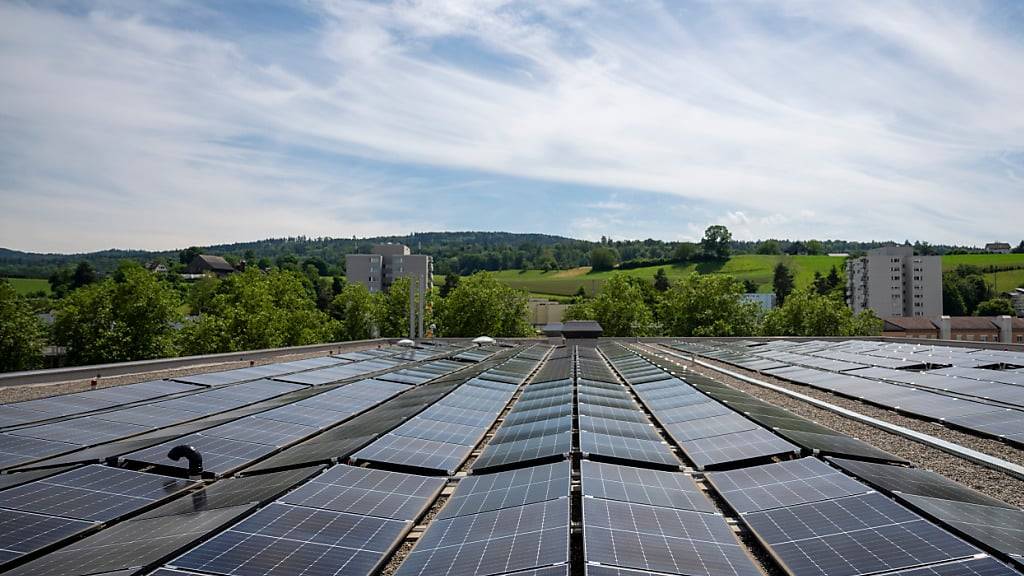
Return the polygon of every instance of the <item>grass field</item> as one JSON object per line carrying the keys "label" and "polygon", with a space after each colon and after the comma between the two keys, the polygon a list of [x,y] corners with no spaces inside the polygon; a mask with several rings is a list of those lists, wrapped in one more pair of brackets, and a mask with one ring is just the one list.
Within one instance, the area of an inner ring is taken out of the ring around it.
{"label": "grass field", "polygon": [[[812,281],[815,272],[827,275],[833,265],[842,273],[845,259],[841,257],[810,256],[738,255],[725,262],[704,262],[597,272],[593,272],[587,267],[546,272],[539,270],[508,270],[491,273],[506,285],[528,291],[534,296],[554,299],[574,295],[582,285],[589,295],[598,292],[603,282],[618,273],[653,280],[658,268],[664,268],[670,279],[674,281],[697,272],[730,274],[741,280],[749,280],[757,284],[759,292],[770,292],[774,267],[782,261],[795,273],[797,286],[806,286]],[[998,292],[1024,285],[1024,254],[977,254],[943,256],[943,270],[950,270],[961,264],[980,266],[1020,267],[1013,270],[985,274],[986,279]],[[443,277],[437,277],[436,282],[443,283]]]}
{"label": "grass field", "polygon": [[981,267],[992,266],[1024,268],[1024,254],[969,254],[965,255],[948,255],[942,257],[943,270],[950,270],[962,264],[972,265]]}
{"label": "grass field", "polygon": [[50,293],[50,286],[47,279],[27,278],[7,278],[17,293],[23,295],[39,291],[41,290],[48,294]]}
{"label": "grass field", "polygon": [[664,268],[670,280],[678,280],[697,272],[706,274],[713,273],[731,274],[741,280],[749,280],[758,285],[759,292],[770,292],[774,268],[781,260],[795,272],[797,285],[804,286],[812,281],[815,270],[826,276],[833,265],[841,270],[844,258],[823,256],[793,256],[739,255],[725,262],[708,262],[646,267],[619,271],[593,272],[587,267],[547,272],[536,270],[521,271],[509,270],[493,273],[497,278],[510,286],[526,290],[536,295],[554,295],[567,296],[575,294],[582,285],[589,295],[599,291],[602,283],[614,275],[624,274],[652,280],[659,268]]}

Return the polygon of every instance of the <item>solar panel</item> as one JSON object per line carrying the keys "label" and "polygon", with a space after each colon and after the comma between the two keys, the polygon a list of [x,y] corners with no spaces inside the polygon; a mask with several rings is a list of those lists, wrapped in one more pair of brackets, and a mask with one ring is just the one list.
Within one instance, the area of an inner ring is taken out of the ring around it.
{"label": "solar panel", "polygon": [[552,419],[561,417],[572,414],[572,407],[571,402],[550,407],[528,410],[514,410],[509,413],[504,420],[504,425],[511,425],[522,424],[535,421]]}
{"label": "solar panel", "polygon": [[746,431],[679,443],[688,457],[701,469],[710,466],[794,452],[798,452],[798,448],[764,429]]}
{"label": "solar panel", "polygon": [[448,575],[457,576],[487,576],[547,566],[567,562],[569,557],[569,498],[563,498],[469,515],[435,520],[396,572],[397,576]]}
{"label": "solar panel", "polygon": [[390,435],[384,436],[353,455],[353,461],[381,462],[427,470],[441,472],[450,475],[456,471],[472,450],[472,446]]}
{"label": "solar panel", "polygon": [[12,467],[76,449],[78,446],[71,444],[17,436],[6,433],[0,433],[0,468],[7,468]]}
{"label": "solar panel", "polygon": [[753,576],[761,574],[738,542],[723,517],[712,514],[583,497],[583,509],[585,558],[589,562],[597,562],[605,565],[675,574],[698,575],[734,575]]}
{"label": "solar panel", "polygon": [[984,557],[943,564],[888,573],[891,576],[1019,576],[1020,573],[990,557]]}
{"label": "solar panel", "polygon": [[81,576],[110,573],[125,569],[152,566],[199,539],[206,537],[250,510],[251,506],[238,506],[175,516],[164,516],[156,518],[134,519],[119,523],[16,568],[7,574],[18,576]]}
{"label": "solar panel", "polygon": [[278,421],[264,416],[272,416],[279,408],[257,416],[251,416],[242,418],[201,432],[205,436],[232,439],[278,447],[284,446],[316,433],[317,429],[311,426],[287,422]]}
{"label": "solar panel", "polygon": [[489,468],[566,455],[570,452],[572,445],[572,434],[568,431],[558,433],[499,444],[490,444],[473,464],[473,472],[479,472]]}
{"label": "solar panel", "polygon": [[729,414],[675,423],[666,425],[666,429],[677,442],[688,441],[757,429],[757,424],[731,411]]}
{"label": "solar panel", "polygon": [[34,552],[90,529],[97,523],[18,511],[0,509],[0,565],[28,553]]}
{"label": "solar panel", "polygon": [[891,492],[897,491],[904,494],[912,494],[991,506],[1013,508],[1009,504],[970,489],[965,486],[938,474],[927,470],[837,458],[829,458],[829,460],[846,471],[883,490]]}
{"label": "solar panel", "polygon": [[378,568],[385,555],[395,548],[410,526],[407,522],[273,503],[228,530],[170,562],[170,566],[227,575],[259,574],[272,575],[310,574],[369,574]]}
{"label": "solar panel", "polygon": [[847,456],[880,461],[906,463],[906,460],[855,438],[836,433],[826,434],[780,428],[775,431],[788,440],[806,449],[822,455],[832,455]]}
{"label": "solar panel", "polygon": [[722,496],[737,512],[744,513],[825,500],[869,492],[870,488],[815,458],[801,459],[730,471],[709,473],[708,477]]}
{"label": "solar panel", "polygon": [[709,500],[704,496],[690,477],[681,473],[623,466],[620,465],[582,460],[581,465],[582,490],[584,495],[607,499],[662,507],[713,513],[715,509]]}
{"label": "solar panel", "polygon": [[992,549],[1016,558],[1019,564],[1024,565],[1024,510],[990,506],[912,495],[899,494],[900,499],[928,515],[939,520],[972,539]]}
{"label": "solar panel", "polygon": [[179,409],[169,409],[163,401],[151,404],[143,405],[97,414],[93,418],[105,421],[156,427],[168,426],[200,418],[205,414],[202,413]]}
{"label": "solar panel", "polygon": [[481,440],[485,432],[482,426],[475,426],[444,422],[422,418],[415,418],[390,432],[396,435],[457,444],[474,445]]}
{"label": "solar panel", "polygon": [[58,516],[82,520],[101,521],[112,520],[181,491],[194,483],[188,481],[98,465],[90,465],[45,478],[0,492],[0,508]]}
{"label": "solar panel", "polygon": [[580,416],[579,421],[580,430],[615,436],[638,438],[652,440],[660,440],[661,438],[656,429],[651,424],[587,416]]}
{"label": "solar panel", "polygon": [[214,474],[225,474],[248,464],[274,451],[276,447],[237,440],[207,436],[200,433],[192,434],[125,455],[124,460],[146,463],[185,470],[189,464],[183,460],[173,461],[167,457],[168,451],[175,446],[182,444],[192,446],[202,454],[205,471]]}
{"label": "solar panel", "polygon": [[680,462],[668,445],[660,440],[653,440],[603,434],[585,431],[581,431],[579,436],[580,440],[580,451],[586,455],[596,455],[611,458],[672,466],[679,466]]}
{"label": "solar panel", "polygon": [[593,404],[579,404],[579,414],[582,416],[589,416],[622,420],[631,422],[644,423],[648,423],[646,416],[635,407],[627,409],[604,406]]}
{"label": "solar panel", "polygon": [[572,430],[572,418],[569,414],[565,416],[544,420],[538,420],[522,424],[512,425],[503,424],[490,441],[491,445],[549,435],[561,431]]}
{"label": "solar panel", "polygon": [[468,476],[460,481],[456,490],[438,515],[440,519],[473,514],[550,500],[569,495],[571,470],[568,461],[552,464],[522,468],[515,470],[490,474]]}
{"label": "solar panel", "polygon": [[399,520],[414,520],[420,516],[438,495],[446,482],[443,478],[427,477],[341,465],[336,465],[282,498],[281,502],[310,507]]}
{"label": "solar panel", "polygon": [[302,468],[261,474],[257,476],[224,478],[206,485],[198,490],[191,491],[136,517],[141,519],[163,516],[172,516],[251,504],[262,504],[277,497],[323,469],[323,465]]}
{"label": "solar panel", "polygon": [[845,576],[905,568],[968,557],[979,553],[978,549],[966,543],[878,493],[871,493],[837,499],[746,514],[744,520],[764,543],[772,549],[790,574]]}

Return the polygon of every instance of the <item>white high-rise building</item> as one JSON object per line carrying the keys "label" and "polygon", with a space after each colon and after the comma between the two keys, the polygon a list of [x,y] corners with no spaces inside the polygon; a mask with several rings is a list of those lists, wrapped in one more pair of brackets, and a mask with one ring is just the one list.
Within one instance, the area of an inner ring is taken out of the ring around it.
{"label": "white high-rise building", "polygon": [[880,317],[925,317],[934,318],[942,315],[942,279],[941,258],[937,256],[916,256],[910,246],[895,246],[870,250],[865,257],[848,260],[846,266],[848,303],[855,314],[870,308]]}
{"label": "white high-rise building", "polygon": [[416,279],[420,291],[425,287],[430,288],[433,278],[432,257],[425,255],[413,255],[407,246],[400,244],[382,244],[373,246],[371,254],[346,254],[346,277],[349,282],[363,284],[372,293],[388,290],[396,279],[406,277]]}

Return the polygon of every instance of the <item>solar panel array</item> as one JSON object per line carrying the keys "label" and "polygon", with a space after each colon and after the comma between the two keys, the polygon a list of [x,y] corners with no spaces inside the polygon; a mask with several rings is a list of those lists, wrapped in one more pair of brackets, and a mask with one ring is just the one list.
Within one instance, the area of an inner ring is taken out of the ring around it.
{"label": "solar panel array", "polygon": [[[279,376],[217,385],[207,391],[238,389],[221,401],[261,399],[232,409],[82,450],[97,452],[172,435],[126,459],[131,468],[149,464],[137,455],[150,451],[157,466],[142,472],[103,464],[0,475],[0,566],[17,575],[218,576],[375,574],[383,569],[401,575],[752,575],[761,573],[749,551],[768,550],[772,562],[792,574],[1020,575],[1001,561],[1020,562],[1020,510],[928,472],[891,464],[890,455],[715,382],[687,375],[687,382],[666,372],[659,356],[643,356],[617,343],[558,347],[491,347],[467,351],[460,361],[432,359],[437,350],[358,352],[291,366]],[[255,453],[220,452],[216,443],[200,449],[217,475],[201,484],[180,479],[185,471],[165,464],[167,446],[199,438],[261,446]],[[338,373],[303,376],[355,363],[380,364],[398,361],[371,379],[334,381]],[[818,451],[856,459],[796,458],[797,449],[764,427],[826,439],[791,438],[798,446],[833,446]],[[751,431],[760,431],[786,448],[774,451],[747,443]],[[461,471],[476,445],[484,447],[466,474]],[[847,350],[821,362],[852,362]],[[484,435],[512,401],[494,435]],[[736,520],[755,538],[740,541]],[[717,470],[703,475],[687,473],[693,467]],[[677,443],[685,457],[678,456],[663,439]],[[176,400],[161,397],[130,408]],[[91,418],[118,408],[60,420]],[[436,446],[454,447],[450,455]]]}
{"label": "solar panel array", "polygon": [[558,370],[547,369],[539,371],[523,391],[482,453],[473,464],[473,471],[477,473],[490,469],[519,465],[530,462],[568,456],[572,446],[572,409],[574,389],[571,374],[571,364],[565,362],[565,351],[561,350],[554,360],[559,366]]}
{"label": "solar panel array", "polygon": [[449,475],[454,473],[465,461],[506,406],[522,383],[539,364],[537,359],[516,357],[488,370],[457,388],[397,428],[355,453],[352,457],[355,462],[368,462]]}
{"label": "solar panel array", "polygon": [[660,424],[699,469],[714,467],[797,452],[798,448],[691,386],[617,343],[602,345],[602,351],[626,380]]}
{"label": "solar panel array", "polygon": [[579,377],[577,384],[580,448],[582,454],[592,457],[646,463],[677,468],[681,463],[644,414],[627,389],[619,380],[594,348],[579,348],[579,372],[596,378]]}
{"label": "solar panel array", "polygon": [[950,561],[968,559],[981,554],[980,550],[888,498],[816,459],[806,458],[733,471],[709,473],[710,480],[730,506],[740,512],[742,520],[772,552],[790,574],[847,576],[913,568]]}
{"label": "solar panel array", "polygon": [[[696,373],[690,373],[686,375],[687,383],[764,427],[770,429],[787,440],[801,447],[808,454],[834,455],[889,462],[905,462],[905,460],[857,439],[802,417],[787,410],[758,399],[742,391],[732,388]],[[736,421],[731,417],[717,417],[726,423]],[[661,360],[655,356],[644,356],[656,363]]]}
{"label": "solar panel array", "polygon": [[292,491],[206,542],[171,561],[168,566],[208,574],[228,575],[257,574],[372,574],[436,497],[445,483],[444,479],[338,465]]}
{"label": "solar panel array", "polygon": [[1002,553],[1011,561],[1024,568],[1024,511],[998,500],[969,489],[938,474],[925,470],[836,458],[831,461],[842,468],[895,497],[898,501],[942,523],[968,539]]}
{"label": "solar panel array", "polygon": [[100,523],[117,519],[175,495],[190,486],[191,482],[150,474],[95,465],[68,471],[0,491],[0,565],[28,553],[37,552],[61,541],[98,527]]}
{"label": "solar panel array", "polygon": [[497,575],[568,564],[569,558],[570,500],[570,467],[568,461],[546,465],[468,477],[461,482],[437,518],[433,521],[397,571],[396,576],[426,576],[430,575],[473,576]]}
{"label": "solar panel array", "polygon": [[[797,383],[867,402],[913,416],[940,421],[975,433],[998,438],[1017,444],[1024,444],[1024,383],[1015,372],[999,369],[1024,364],[1024,353],[949,347],[860,341],[832,342],[804,342],[777,341],[769,343],[684,343],[673,345],[676,350],[698,354]],[[932,368],[925,371],[914,371],[921,368]]]}

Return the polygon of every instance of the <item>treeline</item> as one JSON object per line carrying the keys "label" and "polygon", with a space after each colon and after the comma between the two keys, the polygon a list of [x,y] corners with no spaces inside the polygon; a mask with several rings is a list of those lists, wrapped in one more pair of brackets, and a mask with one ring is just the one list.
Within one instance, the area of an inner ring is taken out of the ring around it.
{"label": "treeline", "polygon": [[631,276],[619,275],[608,280],[599,295],[590,299],[578,299],[566,312],[566,320],[594,319],[600,323],[606,336],[674,336],[678,337],[783,336],[880,336],[883,322],[870,311],[854,315],[843,300],[843,288],[837,278],[820,277],[809,287],[793,290],[791,274],[784,267],[776,269],[776,287],[788,283],[788,289],[775,309],[766,311],[758,304],[743,297],[748,287],[732,276],[716,274],[703,275],[695,274],[671,284],[665,276],[659,275],[653,284]]}
{"label": "treeline", "polygon": [[[615,240],[607,237],[595,242],[550,235],[495,232],[438,232],[369,238],[291,237],[193,248],[194,252],[220,255],[233,262],[245,261],[265,268],[309,261],[323,263],[323,275],[343,275],[344,255],[350,253],[367,253],[376,243],[397,242],[410,246],[415,253],[432,255],[437,274],[455,273],[467,276],[476,272],[515,269],[567,269],[591,264],[592,251],[596,248],[612,250],[614,263],[625,268],[672,262],[704,253],[699,249],[703,243],[667,242],[653,239],[639,240]],[[167,251],[114,250],[72,255],[27,253],[0,248],[0,276],[42,278],[86,260],[100,276],[112,274],[122,260],[131,259],[141,264],[157,262],[173,268],[181,266],[181,250]],[[720,258],[731,254],[823,254],[841,252],[856,254],[894,242],[855,242],[839,240],[802,240],[772,239],[760,241],[738,241],[727,235]],[[920,254],[939,254],[973,251],[971,247],[937,245],[919,242],[912,244]]]}
{"label": "treeline", "polygon": [[[408,279],[397,280],[389,293],[371,294],[363,285],[347,283],[343,278],[311,277],[294,270],[272,269],[265,272],[255,268],[221,278],[210,277],[188,284],[175,281],[175,275],[154,274],[132,261],[125,261],[114,273],[71,289],[52,306],[53,325],[43,323],[29,299],[18,295],[6,280],[0,279],[0,372],[41,367],[45,345],[62,347],[66,365],[78,365],[293,346],[378,337],[400,337],[408,335]],[[485,334],[503,337],[531,336],[535,333],[527,321],[527,294],[507,287],[486,274],[464,277],[441,293],[427,294],[425,322],[438,337],[467,337]]]}

